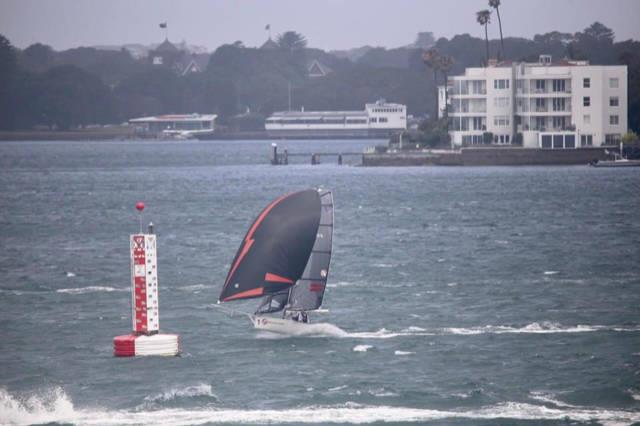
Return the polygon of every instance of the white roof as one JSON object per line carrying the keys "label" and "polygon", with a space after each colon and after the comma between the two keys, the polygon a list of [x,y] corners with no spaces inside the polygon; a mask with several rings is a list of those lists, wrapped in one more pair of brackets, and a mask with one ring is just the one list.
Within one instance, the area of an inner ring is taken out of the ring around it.
{"label": "white roof", "polygon": [[217,114],[169,114],[171,115],[166,115],[143,117],[131,119],[128,121],[131,123],[164,122],[191,122],[212,121],[217,118]]}

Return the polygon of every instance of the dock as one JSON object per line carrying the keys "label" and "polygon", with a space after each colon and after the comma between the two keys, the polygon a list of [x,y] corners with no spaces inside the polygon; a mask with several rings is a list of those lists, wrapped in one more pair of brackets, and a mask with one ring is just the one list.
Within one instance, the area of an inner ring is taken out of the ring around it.
{"label": "dock", "polygon": [[311,165],[317,165],[321,164],[321,158],[334,158],[338,165],[343,165],[343,157],[350,156],[358,156],[362,157],[363,153],[361,152],[293,152],[291,153],[285,148],[282,153],[278,153],[278,147],[276,143],[272,143],[271,157],[270,161],[272,165],[289,165],[289,157],[308,157]]}

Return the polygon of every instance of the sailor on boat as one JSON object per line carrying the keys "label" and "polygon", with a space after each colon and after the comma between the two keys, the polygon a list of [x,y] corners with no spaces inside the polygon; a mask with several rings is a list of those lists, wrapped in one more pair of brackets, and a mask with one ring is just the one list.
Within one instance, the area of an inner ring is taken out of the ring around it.
{"label": "sailor on boat", "polygon": [[[244,238],[235,256],[217,303],[255,298],[262,298],[258,308],[252,315],[247,314],[257,329],[290,334],[303,333],[302,329],[309,327],[308,312],[318,310],[322,304],[328,276],[332,247],[333,223],[333,197],[331,191],[320,189],[310,189],[281,196],[269,204],[258,216]],[[282,311],[282,317],[271,315]]]}

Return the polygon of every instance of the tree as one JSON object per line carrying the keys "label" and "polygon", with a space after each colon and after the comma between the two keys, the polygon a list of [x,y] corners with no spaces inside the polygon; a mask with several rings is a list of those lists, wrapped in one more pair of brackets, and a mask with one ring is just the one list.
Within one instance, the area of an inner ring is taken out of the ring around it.
{"label": "tree", "polygon": [[306,38],[300,34],[294,31],[288,31],[284,33],[277,36],[277,43],[279,47],[290,52],[301,49],[305,48],[307,44]]}
{"label": "tree", "polygon": [[438,93],[437,74],[439,70],[440,64],[440,54],[438,50],[434,48],[428,50],[423,52],[422,55],[423,62],[427,67],[432,69],[433,73],[434,89],[434,101],[435,103],[434,116],[437,120],[438,110]]}
{"label": "tree", "polygon": [[477,12],[476,17],[477,22],[482,26],[484,26],[485,32],[485,40],[486,56],[485,65],[488,65],[489,57],[489,52],[488,29],[488,25],[490,22],[491,11],[485,9]]}
{"label": "tree", "polygon": [[12,107],[12,88],[16,70],[16,54],[15,49],[7,38],[0,34],[0,129],[11,129],[14,125],[14,111]]}
{"label": "tree", "polygon": [[448,75],[452,68],[454,63],[453,57],[446,55],[441,55],[438,62],[438,67],[442,73],[444,77],[444,91],[445,95],[444,102],[444,116],[446,127],[447,132],[449,131],[448,108]]}
{"label": "tree", "polygon": [[64,130],[81,125],[112,122],[112,104],[109,90],[98,77],[72,65],[63,65],[52,68],[43,74],[43,92],[41,98],[41,109],[43,119],[49,126]]}
{"label": "tree", "polygon": [[490,7],[495,9],[497,14],[499,25],[501,48],[499,56],[499,59],[504,59],[504,45],[502,29],[500,11],[499,13],[500,0],[489,0],[489,5]]}
{"label": "tree", "polygon": [[41,72],[45,71],[53,65],[55,60],[55,53],[50,46],[39,43],[35,43],[26,48],[20,55],[20,66],[28,70],[36,72]]}
{"label": "tree", "polygon": [[431,47],[435,44],[435,40],[434,36],[432,32],[419,32],[416,37],[413,47],[421,49],[427,49]]}

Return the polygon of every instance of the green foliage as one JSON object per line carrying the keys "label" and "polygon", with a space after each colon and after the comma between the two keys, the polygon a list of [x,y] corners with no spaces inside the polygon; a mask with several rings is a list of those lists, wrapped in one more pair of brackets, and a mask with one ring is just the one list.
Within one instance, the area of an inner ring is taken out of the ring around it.
{"label": "green foliage", "polygon": [[430,119],[424,121],[420,124],[418,133],[415,136],[415,143],[421,147],[446,149],[450,148],[450,136],[447,130],[447,119],[434,120]]}
{"label": "green foliage", "polygon": [[621,141],[626,144],[634,143],[638,141],[639,139],[637,134],[633,131],[628,132],[622,136]]}
{"label": "green foliage", "polygon": [[486,144],[492,144],[493,142],[494,134],[491,132],[483,132],[483,143]]}
{"label": "green foliage", "polygon": [[299,50],[305,48],[307,44],[306,38],[300,34],[294,31],[288,31],[277,36],[277,43],[280,48],[284,50],[289,51]]}

